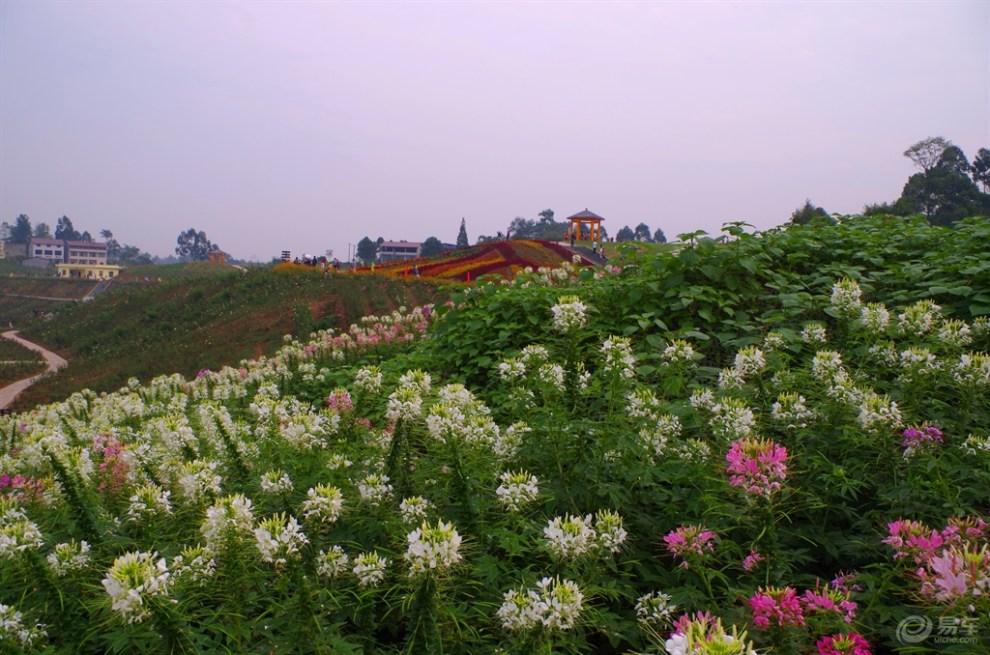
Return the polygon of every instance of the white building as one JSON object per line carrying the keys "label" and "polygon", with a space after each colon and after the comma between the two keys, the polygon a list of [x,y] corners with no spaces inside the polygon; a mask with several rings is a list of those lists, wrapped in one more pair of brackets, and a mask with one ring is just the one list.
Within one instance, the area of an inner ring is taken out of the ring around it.
{"label": "white building", "polygon": [[420,256],[421,248],[422,244],[418,242],[398,241],[384,241],[379,245],[378,255],[380,262],[386,262],[407,259],[412,259]]}

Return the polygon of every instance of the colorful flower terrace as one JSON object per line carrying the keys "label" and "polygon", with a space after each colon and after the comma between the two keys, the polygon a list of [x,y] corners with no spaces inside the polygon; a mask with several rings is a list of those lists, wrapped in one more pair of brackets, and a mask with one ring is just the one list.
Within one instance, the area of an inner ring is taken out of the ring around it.
{"label": "colorful flower terrace", "polygon": [[[370,267],[359,267],[355,272],[366,273],[372,272],[392,277],[402,277],[415,276],[450,280],[473,281],[484,275],[500,275],[510,279],[527,268],[556,267],[566,261],[570,261],[575,254],[563,245],[547,241],[522,241],[510,240],[484,243],[468,248],[452,251],[436,257],[423,257],[380,264],[376,264],[374,270]],[[591,264],[582,258],[582,264]]]}

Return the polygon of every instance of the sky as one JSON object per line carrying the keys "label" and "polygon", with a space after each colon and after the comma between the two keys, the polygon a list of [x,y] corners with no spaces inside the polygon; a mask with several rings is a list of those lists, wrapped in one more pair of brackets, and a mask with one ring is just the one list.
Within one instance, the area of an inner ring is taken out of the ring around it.
{"label": "sky", "polygon": [[761,231],[783,223],[807,199],[833,213],[858,213],[867,204],[896,200],[914,167],[901,153],[924,137],[944,136],[973,158],[980,147],[990,147],[990,1],[884,2],[189,2],[0,0],[0,221],[11,223],[22,213],[53,227],[66,214],[78,231],[111,230],[118,241],[162,257],[174,253],[178,234],[193,227],[235,258],[267,262],[283,251],[347,258],[361,238],[454,242],[463,216],[470,241],[504,230],[516,216],[533,219],[549,207],[559,220],[587,208],[603,217],[608,233],[643,222],[671,237],[700,229],[716,235],[726,221],[745,221]]}

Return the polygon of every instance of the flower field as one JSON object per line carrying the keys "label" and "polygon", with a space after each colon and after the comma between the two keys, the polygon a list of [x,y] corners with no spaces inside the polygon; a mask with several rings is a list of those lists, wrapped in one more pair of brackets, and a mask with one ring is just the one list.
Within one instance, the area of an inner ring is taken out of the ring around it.
{"label": "flower field", "polygon": [[214,371],[131,382],[115,393],[78,392],[66,401],[0,419],[0,651],[41,653],[569,653],[846,655],[986,652],[990,634],[990,334],[990,225],[972,218],[948,230],[913,221],[851,217],[835,225],[808,225],[754,235],[730,224],[724,239],[700,238],[673,254],[630,253],[609,271],[569,266],[518,275],[513,283],[468,286],[448,304],[367,318],[348,329],[287,338],[277,355]]}
{"label": "flower field", "polygon": [[561,263],[570,261],[573,255],[571,251],[557,243],[542,241],[509,240],[489,242],[435,257],[420,258],[377,264],[374,270],[369,267],[361,267],[356,271],[365,273],[372,272],[392,277],[411,277],[417,269],[420,277],[454,281],[473,281],[486,274],[499,275],[509,279],[525,269],[553,268],[559,267]]}

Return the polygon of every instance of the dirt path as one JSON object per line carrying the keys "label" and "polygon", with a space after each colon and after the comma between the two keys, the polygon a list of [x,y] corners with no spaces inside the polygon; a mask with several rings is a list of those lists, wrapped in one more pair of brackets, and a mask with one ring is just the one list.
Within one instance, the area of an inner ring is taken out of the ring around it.
{"label": "dirt path", "polygon": [[67,361],[60,356],[18,336],[16,330],[11,330],[0,334],[0,336],[17,342],[27,348],[40,353],[46,361],[48,368],[44,373],[29,377],[0,388],[0,409],[6,409],[11,404],[18,394],[47,373],[54,372],[67,365]]}

